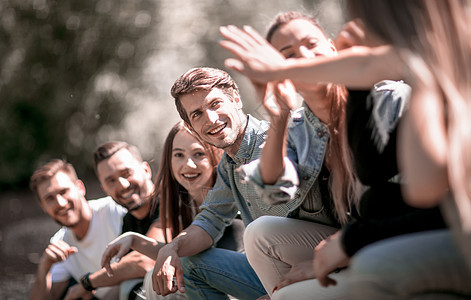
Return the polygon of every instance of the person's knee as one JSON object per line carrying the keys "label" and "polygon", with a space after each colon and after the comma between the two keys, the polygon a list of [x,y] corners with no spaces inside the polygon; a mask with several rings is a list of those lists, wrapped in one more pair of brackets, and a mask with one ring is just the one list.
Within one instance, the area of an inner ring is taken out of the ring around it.
{"label": "person's knee", "polygon": [[258,218],[249,224],[246,228],[244,235],[244,245],[250,245],[256,243],[262,238],[273,235],[272,234],[277,223],[275,217],[267,216],[263,216]]}
{"label": "person's knee", "polygon": [[372,248],[361,251],[355,255],[349,267],[349,276],[347,281],[348,289],[353,299],[372,299],[376,297],[384,296],[392,292],[392,288],[395,284],[395,275],[398,275],[387,261],[382,260],[378,254],[382,254],[380,249],[372,247]]}
{"label": "person's knee", "polygon": [[276,228],[279,223],[277,217],[266,216],[262,216],[257,219],[249,224],[246,228],[244,235],[244,242],[247,258],[251,264],[255,263],[259,259],[267,254],[270,249],[272,244],[272,240],[275,236],[278,231]]}

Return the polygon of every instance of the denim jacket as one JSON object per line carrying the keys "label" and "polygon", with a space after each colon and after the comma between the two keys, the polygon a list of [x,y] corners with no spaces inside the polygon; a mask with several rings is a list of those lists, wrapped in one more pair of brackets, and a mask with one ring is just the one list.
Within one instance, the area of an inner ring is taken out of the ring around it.
{"label": "denim jacket", "polygon": [[[313,221],[337,227],[338,223],[334,218],[331,212],[327,211],[319,187],[318,176],[322,167],[326,150],[329,135],[327,126],[320,121],[312,112],[304,102],[302,107],[292,113],[290,123],[288,126],[288,138],[287,157],[285,157],[285,168],[282,175],[274,185],[267,185],[262,182],[259,167],[259,159],[241,167],[245,176],[245,180],[254,184],[258,193],[267,204],[275,205],[288,202],[294,204],[289,214],[290,218],[291,217]],[[305,200],[309,201],[309,209],[304,209],[302,206]]]}
{"label": "denim jacket", "polygon": [[218,174],[215,185],[208,193],[201,207],[201,211],[195,218],[192,224],[200,227],[208,233],[212,238],[214,242],[218,241],[222,235],[226,226],[230,225],[239,210],[245,225],[247,225],[258,217],[265,215],[281,216],[286,217],[292,210],[296,203],[290,201],[280,205],[274,205],[264,202],[255,190],[255,184],[244,182],[243,175],[239,170],[241,166],[259,158],[264,144],[266,133],[269,127],[268,122],[260,121],[249,115],[247,125],[242,142],[238,151],[234,157],[224,154],[218,166]]}
{"label": "denim jacket", "polygon": [[[304,102],[302,107],[291,114],[292,121],[288,128],[288,146],[284,172],[274,185],[267,185],[262,182],[259,167],[259,160],[254,161],[242,167],[245,180],[254,184],[257,192],[263,199],[267,203],[274,205],[290,201],[295,203],[291,210],[289,216],[295,218],[304,219],[338,227],[338,222],[323,201],[323,197],[320,193],[318,176],[322,168],[329,135],[328,129],[312,112]],[[373,105],[374,117],[370,125],[376,128],[375,132],[376,136],[372,136],[380,149],[382,143],[386,142],[388,133],[397,123],[399,117],[406,106],[410,91],[410,87],[401,81],[380,81],[372,90],[368,99],[369,105]],[[305,201],[309,202],[309,210],[303,209]]]}

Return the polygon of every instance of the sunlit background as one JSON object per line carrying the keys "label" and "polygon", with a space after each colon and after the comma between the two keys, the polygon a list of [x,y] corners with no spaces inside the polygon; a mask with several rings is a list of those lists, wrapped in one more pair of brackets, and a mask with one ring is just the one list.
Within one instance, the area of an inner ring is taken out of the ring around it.
{"label": "sunlit background", "polygon": [[[315,15],[331,37],[335,36],[345,20],[341,0],[255,0],[100,0],[96,1],[6,0],[0,2],[0,251],[0,299],[24,299],[31,285],[38,260],[51,235],[58,227],[41,212],[27,188],[29,177],[36,166],[56,157],[65,158],[73,164],[89,188],[88,198],[99,194],[93,172],[92,153],[99,144],[111,140],[124,140],[137,146],[156,171],[162,143],[168,131],[178,119],[169,91],[175,79],[190,68],[198,66],[210,66],[224,69],[223,63],[228,54],[216,44],[220,38],[217,27],[229,24],[242,25],[249,24],[263,34],[275,15],[280,11],[296,10]],[[239,85],[246,112],[263,119],[263,113],[253,95],[253,91],[247,79],[230,72]]]}

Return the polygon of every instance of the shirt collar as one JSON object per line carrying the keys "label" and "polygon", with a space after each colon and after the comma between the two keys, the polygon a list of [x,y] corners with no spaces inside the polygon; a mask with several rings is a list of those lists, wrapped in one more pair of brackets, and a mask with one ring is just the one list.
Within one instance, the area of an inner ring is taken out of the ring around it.
{"label": "shirt collar", "polygon": [[248,120],[243,139],[239,148],[235,156],[233,157],[227,156],[229,157],[229,161],[238,165],[247,163],[252,157],[253,152],[255,147],[257,143],[257,139],[259,135],[264,133],[264,127],[266,127],[263,122],[257,119],[249,114],[248,116]]}

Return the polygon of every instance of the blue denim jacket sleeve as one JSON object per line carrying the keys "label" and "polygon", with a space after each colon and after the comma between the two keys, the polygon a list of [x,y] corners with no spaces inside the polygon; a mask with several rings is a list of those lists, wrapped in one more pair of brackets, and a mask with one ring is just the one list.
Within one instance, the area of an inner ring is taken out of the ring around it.
{"label": "blue denim jacket sleeve", "polygon": [[238,209],[228,181],[228,177],[225,172],[225,168],[218,164],[218,175],[214,187],[209,191],[200,208],[201,212],[196,216],[192,223],[192,224],[200,227],[209,234],[215,243],[222,237],[225,227],[231,224],[236,215],[237,215]]}
{"label": "blue denim jacket sleeve", "polygon": [[282,204],[294,199],[299,183],[298,175],[295,167],[293,163],[289,158],[285,157],[284,159],[285,167],[282,174],[275,184],[272,185],[264,184],[261,177],[260,168],[260,159],[255,160],[241,167],[242,173],[243,171],[245,181],[253,184],[257,193],[263,200],[266,204],[273,205]]}

